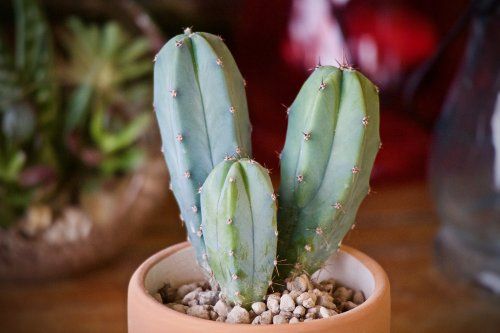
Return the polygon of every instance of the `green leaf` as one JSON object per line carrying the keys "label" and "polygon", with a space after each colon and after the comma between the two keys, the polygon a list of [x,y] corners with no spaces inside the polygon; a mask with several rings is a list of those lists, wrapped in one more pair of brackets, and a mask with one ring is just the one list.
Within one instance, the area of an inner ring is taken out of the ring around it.
{"label": "green leaf", "polygon": [[22,88],[19,82],[19,77],[15,71],[13,58],[11,53],[7,46],[2,38],[3,35],[0,30],[0,113],[4,110],[10,105],[18,101],[22,98]]}
{"label": "green leaf", "polygon": [[89,83],[83,83],[74,91],[72,93],[69,99],[67,112],[65,126],[65,132],[69,132],[76,128],[80,126],[85,117],[88,112],[89,107],[93,93],[93,86]]}
{"label": "green leaf", "polygon": [[22,151],[17,151],[7,160],[0,164],[0,180],[7,183],[12,183],[16,181],[25,164],[26,160],[26,154]]}
{"label": "green leaf", "polygon": [[134,143],[143,133],[150,121],[149,115],[145,114],[141,114],[123,128],[115,133],[107,133],[103,131],[98,135],[100,139],[98,143],[101,150],[106,154],[110,154],[119,150],[126,148]]}
{"label": "green leaf", "polygon": [[100,166],[101,171],[106,175],[113,175],[119,172],[128,172],[135,169],[140,166],[143,160],[145,155],[143,151],[137,148],[133,148],[135,149],[130,149],[122,153],[115,156],[111,156],[104,159]]}
{"label": "green leaf", "polygon": [[50,132],[57,124],[57,86],[54,73],[53,48],[49,28],[40,8],[34,0],[14,0],[14,6],[16,21],[16,38],[15,67],[26,90],[33,93],[35,103],[40,110],[38,117],[42,129],[46,129]]}

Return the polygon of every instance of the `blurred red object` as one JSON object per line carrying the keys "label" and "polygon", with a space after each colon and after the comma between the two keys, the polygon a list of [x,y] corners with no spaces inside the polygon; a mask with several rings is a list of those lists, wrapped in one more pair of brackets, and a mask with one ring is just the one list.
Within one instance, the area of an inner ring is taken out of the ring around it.
{"label": "blurred red object", "polygon": [[295,0],[293,3],[288,35],[283,44],[282,53],[285,60],[306,69],[313,67],[321,59],[321,64],[334,65],[345,60],[353,64],[383,88],[395,87],[400,84],[405,74],[419,64],[434,52],[437,42],[437,35],[435,27],[430,20],[415,10],[405,7],[390,5],[368,5],[354,1],[346,4],[328,0]]}
{"label": "blurred red object", "polygon": [[[279,0],[272,1],[258,0],[247,0],[242,3],[239,16],[235,20],[234,53],[242,72],[248,83],[247,91],[253,130],[254,157],[278,173],[278,154],[283,146],[286,129],[286,113],[282,105],[290,105],[310,71],[321,57],[321,63],[335,65],[346,58],[381,87],[381,134],[383,145],[376,162],[373,174],[374,182],[402,180],[425,176],[430,129],[423,126],[411,116],[403,106],[401,92],[408,74],[415,69],[434,52],[438,39],[445,35],[464,7],[465,1],[460,0],[456,3],[435,3],[431,0],[401,2],[396,0],[299,0],[295,1]],[[447,90],[447,82],[453,73],[459,48],[449,55],[436,73],[438,77],[417,103],[426,103],[424,110],[434,113],[438,112],[443,97]]]}

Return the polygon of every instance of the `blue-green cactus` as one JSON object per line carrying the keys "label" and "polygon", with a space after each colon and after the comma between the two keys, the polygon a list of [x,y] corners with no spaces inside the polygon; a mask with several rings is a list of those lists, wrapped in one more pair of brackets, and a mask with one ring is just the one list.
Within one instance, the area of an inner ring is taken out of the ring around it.
{"label": "blue-green cactus", "polygon": [[220,164],[211,172],[203,186],[201,199],[203,223],[203,230],[209,263],[225,297],[231,302],[245,306],[249,306],[253,302],[262,300],[266,293],[271,283],[277,244],[276,199],[268,172],[255,161],[248,159],[231,159]]}
{"label": "blue-green cactus", "polygon": [[204,32],[196,32],[186,29],[185,33],[174,37],[165,45],[156,57],[154,69],[154,106],[163,143],[162,149],[170,172],[172,188],[180,208],[181,216],[186,225],[189,239],[196,251],[198,262],[207,272],[211,272],[207,264],[201,226],[200,201],[199,189],[214,166],[229,156],[251,156],[250,126],[245,93],[244,81],[230,52],[219,37]]}
{"label": "blue-green cactus", "polygon": [[320,268],[328,257],[338,249],[343,238],[353,225],[358,208],[364,198],[369,191],[369,180],[372,167],[380,145],[379,128],[379,112],[378,89],[364,76],[351,68],[338,68],[331,66],[318,66],[304,84],[289,111],[289,120],[285,145],[281,158],[281,173],[279,223],[279,237],[278,252],[281,259],[285,259],[288,264],[281,267],[284,276],[294,268],[298,271],[305,271],[311,273]]}

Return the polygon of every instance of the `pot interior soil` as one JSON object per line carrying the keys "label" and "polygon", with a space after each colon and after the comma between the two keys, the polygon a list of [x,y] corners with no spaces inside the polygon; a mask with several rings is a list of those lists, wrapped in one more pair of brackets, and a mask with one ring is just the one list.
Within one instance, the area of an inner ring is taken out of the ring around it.
{"label": "pot interior soil", "polygon": [[[233,304],[228,304],[218,290],[212,290],[209,283],[203,281],[203,276],[196,266],[185,264],[193,261],[186,258],[193,255],[191,247],[182,250],[174,257],[165,258],[148,272],[145,279],[145,285],[148,292],[159,302],[176,311],[199,318],[221,322],[261,325],[266,324],[291,324],[318,319],[328,318],[355,308],[374,292],[374,280],[367,268],[357,261],[347,260],[346,253],[341,256],[334,256],[327,263],[324,269],[317,272],[310,278],[304,274],[288,281],[282,293],[273,290],[281,287],[275,285],[270,288],[270,292],[263,301],[253,303],[249,310]],[[176,267],[176,269],[165,271],[169,267]],[[186,277],[190,277],[190,281],[186,281]]]}

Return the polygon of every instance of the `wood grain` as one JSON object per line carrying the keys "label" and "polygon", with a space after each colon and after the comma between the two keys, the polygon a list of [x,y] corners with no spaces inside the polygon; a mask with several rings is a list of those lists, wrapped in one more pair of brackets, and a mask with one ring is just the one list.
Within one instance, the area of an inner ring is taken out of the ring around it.
{"label": "wood grain", "polygon": [[[500,332],[500,302],[476,290],[469,289],[443,276],[435,265],[433,244],[438,222],[425,182],[381,186],[365,200],[358,216],[356,227],[345,239],[345,243],[358,248],[376,259],[386,270],[391,281],[392,297],[392,332]],[[185,236],[178,219],[178,213],[174,200],[170,197],[145,232],[136,239],[120,257],[96,270],[70,279],[30,284],[2,283],[0,287],[0,332],[126,332],[126,291],[128,280],[135,268],[147,257],[162,248],[183,240]]]}

